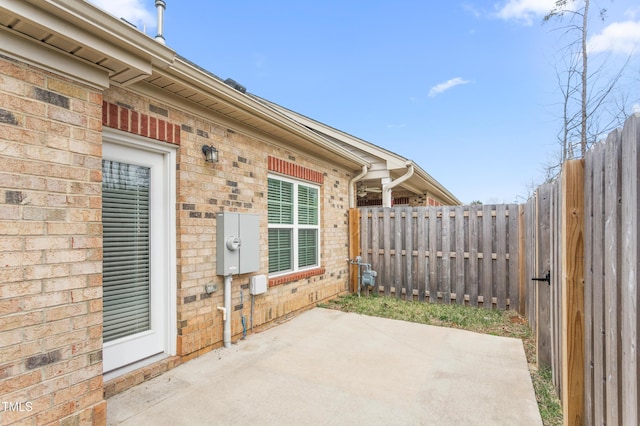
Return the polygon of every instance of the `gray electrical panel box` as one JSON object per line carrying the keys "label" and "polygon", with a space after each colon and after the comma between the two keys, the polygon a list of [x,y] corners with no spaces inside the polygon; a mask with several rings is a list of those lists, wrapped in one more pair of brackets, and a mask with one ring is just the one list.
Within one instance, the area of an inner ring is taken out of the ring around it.
{"label": "gray electrical panel box", "polygon": [[259,216],[252,214],[230,213],[225,212],[217,214],[216,231],[216,252],[217,274],[226,276],[229,275],[241,274],[258,271],[260,258],[259,247]]}

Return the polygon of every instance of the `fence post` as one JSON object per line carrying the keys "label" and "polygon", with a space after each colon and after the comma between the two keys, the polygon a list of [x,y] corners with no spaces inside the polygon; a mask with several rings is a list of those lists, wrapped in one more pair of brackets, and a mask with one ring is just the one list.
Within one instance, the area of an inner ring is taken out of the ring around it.
{"label": "fence post", "polygon": [[[355,257],[360,255],[360,210],[357,208],[350,208],[349,213],[349,259],[355,259]],[[357,280],[357,266],[355,265],[349,264],[350,273],[349,276],[349,288],[351,293],[357,292],[358,283]]]}
{"label": "fence post", "polygon": [[626,424],[637,424],[640,419],[638,398],[639,390],[638,376],[640,368],[639,364],[638,337],[638,307],[640,303],[640,267],[639,263],[640,253],[640,220],[638,216],[638,210],[640,206],[640,174],[638,167],[640,160],[640,114],[636,113],[629,117],[625,123],[622,136],[622,201],[621,224],[622,233],[621,240],[621,336],[622,340],[621,355],[621,367],[623,372],[621,379],[621,402],[622,412],[621,423]]}
{"label": "fence post", "polygon": [[584,241],[584,160],[570,160],[563,165],[562,176],[562,188],[561,231],[562,239],[561,243],[562,263],[562,363],[562,400],[565,425],[583,425],[584,394]]}

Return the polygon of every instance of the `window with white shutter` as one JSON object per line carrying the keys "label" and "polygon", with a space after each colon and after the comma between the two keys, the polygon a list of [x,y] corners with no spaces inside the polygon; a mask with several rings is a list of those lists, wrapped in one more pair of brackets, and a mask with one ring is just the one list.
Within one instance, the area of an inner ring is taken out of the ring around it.
{"label": "window with white shutter", "polygon": [[278,176],[270,175],[268,179],[268,200],[269,274],[274,275],[318,267],[320,262],[319,249],[320,245],[319,238],[319,187],[308,183]]}

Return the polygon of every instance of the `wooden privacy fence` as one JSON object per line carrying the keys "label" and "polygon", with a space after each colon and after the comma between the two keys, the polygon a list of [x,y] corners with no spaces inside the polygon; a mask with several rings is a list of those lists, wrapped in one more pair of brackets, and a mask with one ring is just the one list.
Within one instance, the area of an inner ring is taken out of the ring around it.
{"label": "wooden privacy fence", "polygon": [[555,385],[563,404],[565,424],[606,425],[640,425],[639,363],[638,306],[640,299],[640,242],[640,212],[640,115],[636,114],[628,118],[623,129],[610,133],[606,140],[593,146],[583,159],[565,163],[560,180],[539,187],[535,196],[524,205],[524,220],[526,229],[523,235],[524,267],[526,276],[551,272],[551,285],[527,286],[524,293],[526,317],[536,333],[538,362],[551,366]]}
{"label": "wooden privacy fence", "polygon": [[[565,162],[559,180],[538,187],[534,197],[522,205],[372,208],[352,209],[349,214],[351,234],[350,257],[360,256],[378,272],[376,292],[412,300],[514,309],[525,314],[536,337],[538,363],[552,367],[554,384],[562,401],[565,425],[640,425],[640,339],[638,326],[640,295],[640,113],[627,118],[623,129],[612,132],[605,141],[594,145],[584,159]],[[531,280],[548,274],[549,282]],[[356,274],[351,273],[353,291]]]}
{"label": "wooden privacy fence", "polygon": [[476,306],[520,309],[519,244],[519,208],[517,204],[507,205],[486,205],[482,206],[363,208],[351,212],[352,229],[359,228],[360,252],[365,263],[369,263],[378,274],[375,291],[388,295],[432,302],[467,304]]}
{"label": "wooden privacy fence", "polygon": [[525,277],[548,276],[549,282],[530,282],[524,291],[526,317],[536,337],[537,363],[552,367],[554,385],[562,401],[565,424],[582,425],[584,393],[583,380],[586,369],[584,358],[584,204],[584,163],[581,159],[564,163],[560,178],[555,182],[542,185],[524,206],[524,219],[526,231],[523,236],[524,263]]}
{"label": "wooden privacy fence", "polygon": [[[611,133],[605,141],[595,145],[583,159],[565,162],[559,180],[541,186],[527,203],[521,205],[391,208],[367,208],[350,211],[351,258],[359,254],[379,273],[375,291],[413,300],[515,309],[525,314],[536,336],[538,362],[552,367],[554,383],[562,401],[565,425],[640,425],[640,340],[638,327],[640,292],[640,113],[627,118],[623,129]],[[544,277],[549,273],[549,282],[530,280],[535,277]]]}

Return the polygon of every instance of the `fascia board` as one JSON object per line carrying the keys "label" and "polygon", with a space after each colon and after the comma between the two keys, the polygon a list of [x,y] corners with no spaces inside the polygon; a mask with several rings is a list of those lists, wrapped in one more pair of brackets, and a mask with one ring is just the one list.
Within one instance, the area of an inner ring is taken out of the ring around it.
{"label": "fascia board", "polygon": [[[155,67],[163,67],[173,62],[176,55],[175,51],[169,47],[158,42],[153,38],[120,19],[85,1],[69,0],[46,0],[47,3],[53,5],[57,8],[63,10],[69,15],[65,19],[73,17],[77,24],[90,32],[99,30],[98,38],[102,40],[114,40],[118,46],[126,46],[126,50],[130,50],[137,56],[146,56]],[[39,0],[27,0],[34,3],[41,4]]]}
{"label": "fascia board", "polygon": [[159,70],[158,74],[171,78],[175,78],[183,84],[186,83],[203,94],[213,97],[219,102],[223,102],[233,108],[240,109],[273,125],[311,141],[321,146],[325,149],[352,162],[358,166],[369,165],[358,156],[302,126],[298,123],[267,107],[246,95],[229,86],[220,80],[179,58],[165,70]]}
{"label": "fascia board", "polygon": [[175,57],[175,52],[171,49],[158,43],[128,24],[108,14],[84,1],[70,0],[48,0],[44,1],[28,0],[4,0],[0,5],[0,11],[13,14],[62,37],[73,40],[79,44],[91,49],[98,51],[108,57],[126,64],[132,68],[149,75],[152,71],[152,65],[165,66],[172,62]]}
{"label": "fascia board", "polygon": [[281,111],[285,115],[305,126],[312,128],[331,137],[342,141],[359,150],[364,151],[385,161],[389,169],[405,168],[406,159],[398,155],[354,136],[314,120],[278,105],[273,106]]}
{"label": "fascia board", "polygon": [[103,90],[109,87],[109,77],[107,71],[93,64],[82,61],[78,58],[47,46],[47,45],[34,43],[33,39],[28,38],[20,34],[14,34],[10,30],[0,27],[0,52],[6,56],[11,57],[36,66],[54,73],[63,75],[71,80],[78,81],[99,90]]}
{"label": "fascia board", "polygon": [[[207,122],[211,123],[224,128],[231,129],[237,133],[261,140],[270,145],[281,147],[286,147],[296,153],[304,154],[317,161],[327,161],[327,156],[326,151],[321,155],[310,152],[297,145],[286,143],[273,135],[251,126],[245,123],[241,123],[233,118],[194,102],[188,99],[172,93],[145,81],[141,81],[127,87],[127,90],[149,98],[161,103],[164,103]],[[333,164],[349,169],[354,167],[354,163],[339,156],[332,156]]]}

